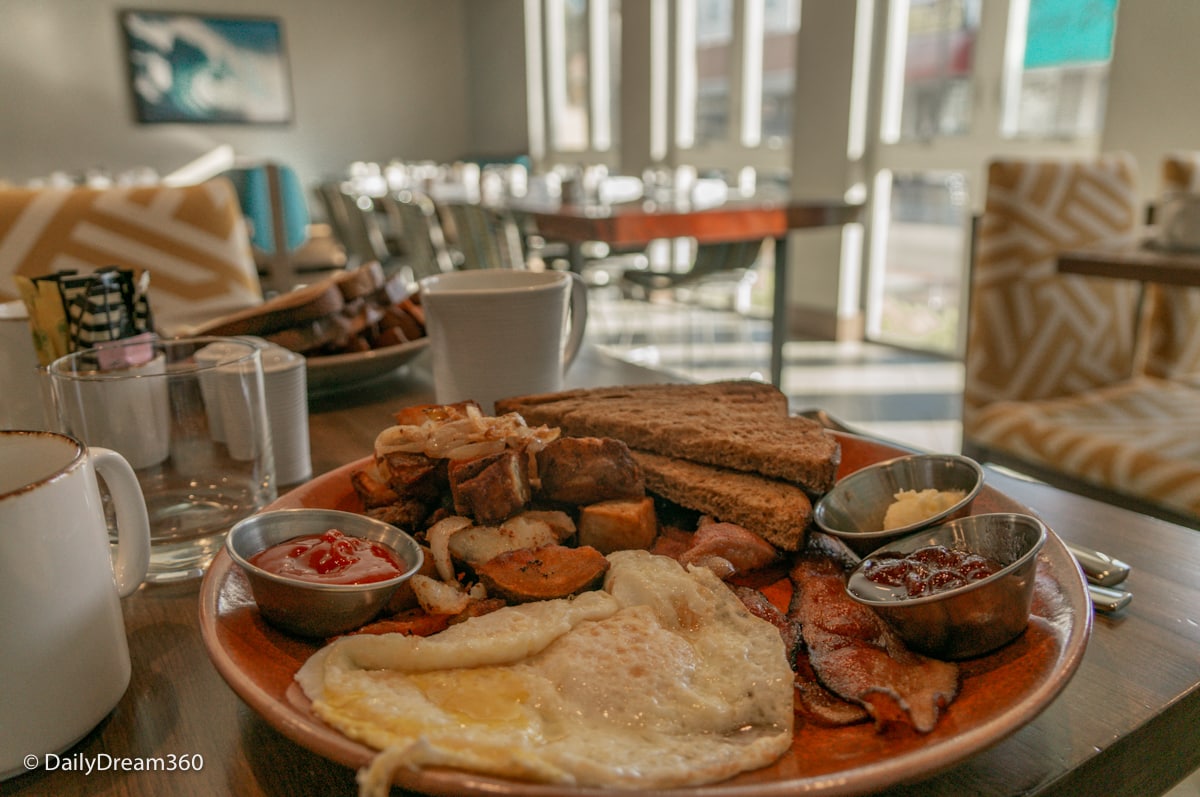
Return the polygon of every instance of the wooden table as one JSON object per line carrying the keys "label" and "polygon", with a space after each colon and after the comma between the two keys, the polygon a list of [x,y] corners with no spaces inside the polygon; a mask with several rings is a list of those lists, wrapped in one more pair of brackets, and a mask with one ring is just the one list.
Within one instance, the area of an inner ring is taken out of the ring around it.
{"label": "wooden table", "polygon": [[1126,279],[1183,286],[1200,287],[1200,252],[1167,250],[1158,245],[1152,236],[1131,242],[1103,243],[1075,250],[1063,251],[1058,257],[1057,266],[1058,272]]}
{"label": "wooden table", "polygon": [[[1096,618],[1094,632],[1080,668],[1062,694],[1034,721],[994,747],[920,783],[896,788],[887,794],[912,797],[1096,795],[1142,797],[1162,793],[1200,764],[1200,533],[989,470],[988,483],[1032,508],[1065,539],[1107,551],[1134,566],[1127,584],[1137,597],[1123,615]],[[155,757],[188,757],[201,765],[198,771],[108,771],[38,770],[0,784],[0,795],[117,795],[131,797],[236,795],[240,797],[327,796],[355,794],[354,773],[292,743],[241,703],[212,667],[198,630],[198,581],[180,585],[145,587],[123,601],[133,665],[132,684],[111,716],[63,757],[62,761],[104,763],[106,755],[144,763]],[[369,454],[375,434],[390,422],[393,409],[432,397],[432,384],[424,354],[407,371],[312,402],[310,421],[316,474]],[[618,362],[589,349],[573,366],[569,380],[576,385],[670,380],[663,374]]]}
{"label": "wooden table", "polygon": [[644,247],[654,240],[691,237],[702,243],[723,243],[772,239],[774,243],[774,272],[770,369],[771,383],[781,385],[783,362],[783,346],[786,341],[788,282],[787,236],[790,231],[847,224],[859,220],[862,206],[838,200],[814,201],[760,198],[731,201],[711,207],[645,202],[610,205],[567,205],[544,207],[533,206],[521,209],[535,224],[539,234],[547,239],[565,241],[570,245],[572,269],[579,271],[582,267],[581,244],[591,241],[603,242],[615,248]]}

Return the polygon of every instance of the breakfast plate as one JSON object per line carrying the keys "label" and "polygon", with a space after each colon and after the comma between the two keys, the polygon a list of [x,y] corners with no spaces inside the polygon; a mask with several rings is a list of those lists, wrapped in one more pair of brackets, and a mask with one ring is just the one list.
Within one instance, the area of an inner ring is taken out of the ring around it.
{"label": "breakfast plate", "polygon": [[415,340],[363,351],[310,357],[306,358],[307,384],[310,391],[319,392],[378,377],[406,364],[427,348],[429,340],[427,336]]}
{"label": "breakfast plate", "polygon": [[[837,728],[822,727],[797,718],[792,749],[771,765],[719,783],[677,790],[681,794],[721,797],[806,794],[827,797],[869,794],[897,784],[919,781],[992,746],[1030,722],[1053,701],[1077,671],[1090,634],[1092,613],[1083,577],[1063,542],[1052,531],[1039,556],[1032,622],[1022,637],[991,654],[961,663],[962,691],[929,734],[901,730],[878,734],[870,723]],[[359,769],[369,763],[375,752],[322,723],[312,712],[306,697],[292,677],[319,645],[275,630],[261,619],[242,572],[223,550],[211,565],[200,590],[201,635],[215,666],[230,687],[274,728],[297,743],[339,764]],[[396,785],[426,794],[539,795],[564,797],[603,791],[502,779],[446,769],[400,770]],[[349,481],[350,473],[368,463],[366,458],[325,474],[279,498],[270,508],[321,507],[356,511],[361,507]],[[839,477],[870,463],[905,453],[884,443],[837,432],[843,450]],[[1017,502],[986,484],[972,506],[972,512],[1029,512]]]}

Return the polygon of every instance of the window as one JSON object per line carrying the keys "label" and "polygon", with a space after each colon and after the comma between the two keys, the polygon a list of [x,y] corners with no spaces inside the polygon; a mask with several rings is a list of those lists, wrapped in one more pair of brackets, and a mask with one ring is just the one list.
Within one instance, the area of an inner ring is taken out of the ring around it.
{"label": "window", "polygon": [[1005,135],[1042,138],[1069,138],[1096,135],[1102,122],[1107,85],[1108,65],[1111,57],[1117,0],[1025,0],[1013,3],[1011,29],[1024,32],[1024,37],[1014,37],[1014,48],[1023,44],[1023,54],[1010,66],[1006,89],[1008,96],[1005,107],[1004,129]]}
{"label": "window", "polygon": [[967,293],[964,288],[969,248],[971,211],[980,207],[986,161],[1000,153],[1023,157],[1061,157],[1091,153],[1102,118],[1117,0],[1009,0],[1004,4],[975,0],[891,0],[877,19],[886,21],[880,136],[872,153],[875,166],[866,327],[870,338],[952,354],[961,350]]}
{"label": "window", "polygon": [[885,113],[883,136],[885,141],[908,140],[927,140],[937,136],[950,136],[967,133],[970,125],[972,67],[980,20],[980,0],[914,0],[906,6],[902,3],[896,4],[893,34],[904,34],[903,46],[893,46],[893,56],[903,56],[903,64],[891,64],[888,72],[892,80],[903,79],[903,87],[891,87],[892,98],[902,97],[898,115],[894,107]]}
{"label": "window", "polygon": [[791,139],[796,37],[800,22],[801,0],[678,0],[675,5],[676,68],[675,73],[675,143],[681,160],[703,167],[731,169],[743,164],[786,170],[785,143]]}
{"label": "window", "polygon": [[688,136],[687,125],[680,125],[679,145],[685,147],[727,140],[730,135],[731,101],[731,49],[733,41],[733,0],[699,0],[694,19],[694,35],[689,49],[687,32],[681,24],[682,60],[680,74],[693,73],[684,78],[684,85],[695,85],[694,94],[690,97],[681,92],[681,116],[686,114],[694,119],[693,132]]}
{"label": "window", "polygon": [[793,121],[793,92],[795,81],[795,63],[797,35],[800,23],[800,0],[766,0],[764,11],[764,29],[762,62],[761,140],[769,147],[780,148],[790,139]]}
{"label": "window", "polygon": [[583,160],[599,159],[612,150],[619,119],[620,83],[620,0],[526,0],[526,12],[530,68],[529,76],[531,144],[536,158]]}
{"label": "window", "polygon": [[[650,34],[644,40],[638,28],[638,45],[651,51],[633,55],[636,72],[629,79],[652,89],[647,153],[631,153],[629,161],[693,165],[703,170],[721,170],[731,175],[746,167],[786,173],[794,109],[792,101],[801,0],[647,0],[652,11],[637,5],[638,20],[650,19]],[[537,163],[588,162],[619,165],[617,132],[621,115],[622,18],[620,0],[525,0],[531,153]],[[635,97],[639,118],[648,113]]]}

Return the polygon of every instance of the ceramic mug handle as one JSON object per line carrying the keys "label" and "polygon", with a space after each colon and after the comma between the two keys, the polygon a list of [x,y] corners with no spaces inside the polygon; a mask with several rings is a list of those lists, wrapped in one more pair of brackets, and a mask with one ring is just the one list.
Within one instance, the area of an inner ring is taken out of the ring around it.
{"label": "ceramic mug handle", "polygon": [[572,272],[566,272],[571,278],[570,313],[570,329],[569,336],[564,347],[563,364],[564,373],[576,357],[580,349],[586,327],[587,315],[587,285],[579,274]]}
{"label": "ceramic mug handle", "polygon": [[149,566],[150,550],[150,533],[148,515],[143,495],[133,469],[122,455],[110,449],[92,446],[88,451],[97,472],[103,477],[115,507],[118,537],[116,558],[113,565],[119,597],[126,597],[138,588],[145,578]]}

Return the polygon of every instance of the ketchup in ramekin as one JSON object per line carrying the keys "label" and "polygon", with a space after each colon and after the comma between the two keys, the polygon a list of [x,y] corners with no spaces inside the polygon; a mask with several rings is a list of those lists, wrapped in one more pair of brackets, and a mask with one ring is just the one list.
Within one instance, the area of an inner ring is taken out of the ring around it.
{"label": "ketchup in ramekin", "polygon": [[385,545],[345,534],[337,529],[331,529],[319,535],[300,536],[270,547],[251,557],[249,561],[258,567],[269,572],[306,581],[329,584],[366,584],[389,580],[405,573],[408,568],[396,553]]}

